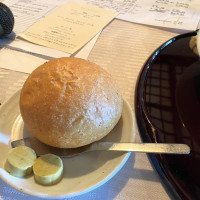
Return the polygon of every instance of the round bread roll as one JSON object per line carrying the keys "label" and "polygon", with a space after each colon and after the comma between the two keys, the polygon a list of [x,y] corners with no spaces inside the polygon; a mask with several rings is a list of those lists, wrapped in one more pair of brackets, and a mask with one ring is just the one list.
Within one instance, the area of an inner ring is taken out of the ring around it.
{"label": "round bread roll", "polygon": [[119,120],[122,114],[123,100],[120,91],[112,77],[103,69],[99,66],[93,63],[83,59],[70,57],[71,58],[66,58],[57,58],[43,64],[33,71],[25,82],[21,91],[20,100],[20,110],[25,125],[32,135],[42,142],[51,146],[62,148],[74,148],[86,145],[99,140],[108,134],[112,130]]}

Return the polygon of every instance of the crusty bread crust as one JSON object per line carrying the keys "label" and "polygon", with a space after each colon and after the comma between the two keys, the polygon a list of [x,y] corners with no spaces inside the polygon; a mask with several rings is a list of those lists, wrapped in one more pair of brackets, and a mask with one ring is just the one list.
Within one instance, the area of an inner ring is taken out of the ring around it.
{"label": "crusty bread crust", "polygon": [[26,127],[27,127],[31,134],[44,143],[55,147],[64,148],[74,148],[89,144],[99,140],[109,133],[112,130],[119,120],[121,116],[123,104],[123,100],[120,91],[112,77],[103,69],[99,66],[93,63],[83,59],[70,57],[71,58],[57,58],[45,63],[33,71],[25,82],[20,94],[20,111]]}

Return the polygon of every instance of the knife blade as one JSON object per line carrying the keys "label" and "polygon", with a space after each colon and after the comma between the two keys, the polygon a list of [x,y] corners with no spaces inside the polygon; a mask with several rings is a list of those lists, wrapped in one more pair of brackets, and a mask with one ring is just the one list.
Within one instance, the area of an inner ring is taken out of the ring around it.
{"label": "knife blade", "polygon": [[163,154],[189,154],[190,152],[190,148],[188,145],[184,144],[177,144],[155,143],[127,143],[105,142],[96,142],[82,147],[74,148],[58,148],[47,145],[41,142],[34,137],[28,137],[23,139],[17,140],[11,142],[11,145],[13,148],[19,146],[24,145],[34,149],[35,153],[39,156],[44,154],[51,153],[57,155],[61,157],[71,157],[87,151],[95,151],[100,150],[111,151],[132,152],[154,153]]}

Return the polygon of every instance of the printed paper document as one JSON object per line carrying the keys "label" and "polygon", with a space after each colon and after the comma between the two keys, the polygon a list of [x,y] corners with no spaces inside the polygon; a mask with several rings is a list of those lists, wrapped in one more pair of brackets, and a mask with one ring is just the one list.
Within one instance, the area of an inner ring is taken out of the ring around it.
{"label": "printed paper document", "polygon": [[95,0],[80,0],[78,1],[97,6],[110,9],[114,9],[120,13],[117,17],[119,19],[125,20],[127,21],[150,25],[164,27],[180,29],[189,30],[196,30],[200,19],[200,0],[113,0],[101,0],[103,1]]}
{"label": "printed paper document", "polygon": [[76,52],[81,48],[88,42],[100,31],[118,14],[116,11],[101,8],[76,2],[70,2],[65,5],[54,11],[39,21],[29,28],[23,33],[19,35],[25,39],[34,43],[38,44],[62,51],[72,54]]}

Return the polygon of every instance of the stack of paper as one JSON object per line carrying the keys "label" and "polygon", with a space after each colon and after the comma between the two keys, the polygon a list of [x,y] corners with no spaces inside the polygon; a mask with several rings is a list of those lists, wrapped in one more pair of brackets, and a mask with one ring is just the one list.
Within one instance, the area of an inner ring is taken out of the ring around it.
{"label": "stack of paper", "polygon": [[[198,26],[200,18],[200,0],[175,0],[171,1],[167,0],[119,0],[114,1],[106,0],[102,1],[94,0],[78,0],[74,1],[64,0],[28,0],[5,0],[4,2],[13,12],[15,20],[14,34],[19,35],[30,42],[17,38],[15,40],[5,39],[0,41],[0,46],[5,47],[1,50],[0,59],[1,59],[0,68],[5,68],[29,73],[39,64],[56,57],[62,57],[75,56],[87,59],[87,58],[97,39],[101,30],[115,17],[127,21],[156,26],[187,30],[196,30]],[[28,66],[24,62],[28,59]]]}
{"label": "stack of paper", "polygon": [[[98,38],[101,31],[118,13],[115,11],[96,7],[85,4],[73,2],[68,3],[57,9],[58,5],[50,1],[37,1],[33,3],[33,1],[28,2],[29,6],[27,5],[27,1],[7,1],[16,16],[16,22],[14,32],[16,31],[18,37],[11,41],[10,38],[2,40],[0,45],[5,47],[1,51],[0,58],[1,60],[0,67],[23,72],[29,73],[39,65],[48,60],[59,57],[65,57],[74,56],[87,59],[88,56],[95,43]],[[52,9],[56,10],[48,14]],[[37,21],[40,16],[41,20]],[[26,19],[30,17],[30,21]],[[25,40],[31,41],[29,43]],[[46,14],[47,16],[41,17]],[[33,26],[30,26],[32,22]]]}

